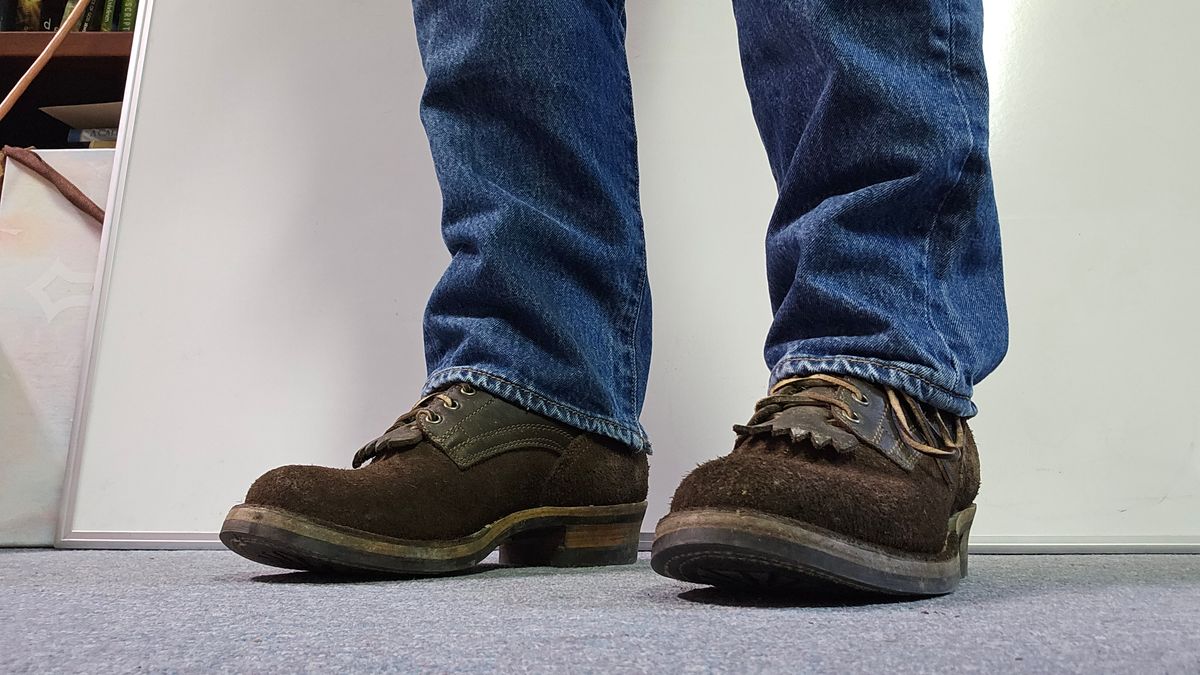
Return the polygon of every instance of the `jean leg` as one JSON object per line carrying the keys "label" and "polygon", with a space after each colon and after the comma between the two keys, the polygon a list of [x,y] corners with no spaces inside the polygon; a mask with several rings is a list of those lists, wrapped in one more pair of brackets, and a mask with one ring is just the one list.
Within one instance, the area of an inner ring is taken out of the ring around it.
{"label": "jean leg", "polygon": [[465,381],[563,422],[649,450],[647,437],[639,421],[650,357],[650,308],[640,210],[631,93],[624,47],[625,21],[623,3],[611,0],[413,0],[417,37],[427,80],[420,107],[443,197],[442,232],[452,260],[429,299],[424,322],[428,376],[425,393],[452,381]]}
{"label": "jean leg", "polygon": [[1003,289],[999,232],[988,157],[988,91],[982,53],[982,0],[734,0],[743,66],[754,113],[780,194],[767,231],[767,271],[774,319],[764,347],[772,384],[784,377],[820,372],[853,375],[905,391],[929,404],[966,417],[975,414],[972,387],[997,366],[1007,349],[1007,319]]}

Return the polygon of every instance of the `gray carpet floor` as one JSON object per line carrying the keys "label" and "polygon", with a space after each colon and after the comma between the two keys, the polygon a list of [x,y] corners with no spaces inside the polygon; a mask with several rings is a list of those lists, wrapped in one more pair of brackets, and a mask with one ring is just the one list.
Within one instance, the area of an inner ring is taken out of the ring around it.
{"label": "gray carpet floor", "polygon": [[1200,673],[1200,556],[972,556],[972,573],[956,593],[942,598],[884,603],[815,598],[772,598],[724,593],[656,576],[644,559],[631,567],[563,570],[511,569],[488,564],[479,572],[446,578],[413,580],[350,580],[272,570],[220,551],[143,552],[0,550],[0,672],[317,672],[406,671],[441,672],[1057,672]]}

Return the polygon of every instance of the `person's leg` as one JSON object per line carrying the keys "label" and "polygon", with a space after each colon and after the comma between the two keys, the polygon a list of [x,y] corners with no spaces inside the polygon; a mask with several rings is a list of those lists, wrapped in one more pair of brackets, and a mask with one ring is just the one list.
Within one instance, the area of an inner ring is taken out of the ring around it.
{"label": "person's leg", "polygon": [[572,426],[612,437],[644,451],[649,443],[639,421],[650,357],[650,308],[640,210],[631,94],[624,45],[623,3],[606,0],[553,1],[497,0],[486,2],[415,0],[414,5],[418,40],[428,78],[421,109],[443,195],[442,233],[453,258],[430,299],[424,321],[428,372],[427,393],[453,381],[465,381]]}
{"label": "person's leg", "polygon": [[966,542],[979,483],[978,452],[964,418],[973,415],[972,386],[998,365],[1008,344],[998,231],[987,151],[987,88],[981,49],[981,0],[734,0],[744,70],[754,112],[780,193],[767,233],[768,282],[775,316],[764,348],[772,386],[747,424],[738,426],[734,453],[698,467],[679,485],[670,513],[659,525],[651,563],[666,576],[720,585],[756,583],[805,589],[830,585],[910,595],[952,591],[966,570]]}
{"label": "person's leg", "polygon": [[345,569],[427,574],[468,569],[499,547],[502,562],[520,565],[583,566],[634,563],[646,504],[649,443],[638,421],[649,363],[650,311],[638,194],[631,96],[624,51],[624,14],[615,0],[414,0],[417,35],[428,80],[421,107],[444,200],[442,230],[452,260],[429,301],[424,324],[429,372],[421,400],[353,456],[353,470],[295,465],[274,469],[258,479],[221,528],[222,541],[245,557],[272,565],[309,569]]}
{"label": "person's leg", "polygon": [[972,387],[997,366],[1007,347],[1007,325],[1001,271],[1000,241],[988,157],[988,92],[981,47],[982,9],[980,0],[803,0],[799,1],[735,0],[744,69],[754,111],[780,193],[767,233],[768,282],[775,316],[764,350],[773,383],[787,377],[821,372],[852,375],[902,390],[928,403],[961,416],[973,416]]}

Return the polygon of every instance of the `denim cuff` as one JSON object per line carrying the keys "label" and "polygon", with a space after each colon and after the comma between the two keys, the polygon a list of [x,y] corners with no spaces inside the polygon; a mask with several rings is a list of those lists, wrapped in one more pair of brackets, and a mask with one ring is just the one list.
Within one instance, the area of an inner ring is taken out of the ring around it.
{"label": "denim cuff", "polygon": [[640,452],[651,454],[651,445],[647,434],[641,424],[635,421],[631,424],[592,414],[552,399],[527,386],[516,383],[502,376],[475,368],[459,366],[439,369],[429,375],[421,393],[422,397],[451,383],[460,382],[468,383],[506,401],[581,430],[606,436],[617,440]]}
{"label": "denim cuff", "polygon": [[772,370],[769,387],[773,387],[781,379],[820,373],[853,376],[881,386],[890,387],[908,394],[922,402],[955,415],[966,418],[975,416],[978,411],[971,399],[970,392],[963,393],[936,381],[930,368],[915,365],[856,356],[831,356],[789,355],[780,360]]}

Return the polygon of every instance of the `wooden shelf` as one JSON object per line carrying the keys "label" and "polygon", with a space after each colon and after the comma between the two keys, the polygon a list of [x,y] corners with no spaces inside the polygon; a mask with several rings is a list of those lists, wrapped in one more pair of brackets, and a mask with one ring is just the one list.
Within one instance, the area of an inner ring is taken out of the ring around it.
{"label": "wooden shelf", "polygon": [[[132,32],[87,32],[70,34],[9,115],[0,121],[0,143],[22,147],[56,148],[66,146],[67,126],[38,110],[43,106],[122,101],[133,38]],[[53,34],[49,32],[0,32],[0,96],[6,94],[46,46]]]}
{"label": "wooden shelf", "polygon": [[[66,39],[55,54],[54,58],[129,58],[132,44],[132,32],[79,32],[69,34]],[[0,58],[10,59],[35,59],[49,42],[54,33],[48,32],[0,32]]]}

